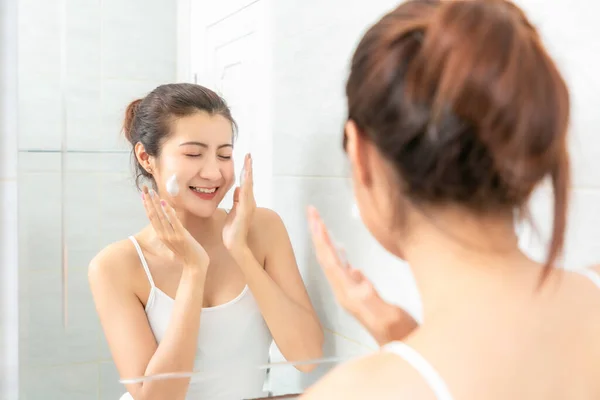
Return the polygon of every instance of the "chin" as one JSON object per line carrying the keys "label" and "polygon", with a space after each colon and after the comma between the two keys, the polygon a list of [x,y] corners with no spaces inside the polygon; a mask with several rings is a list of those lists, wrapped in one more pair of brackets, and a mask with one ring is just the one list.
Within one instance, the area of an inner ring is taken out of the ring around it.
{"label": "chin", "polygon": [[187,207],[186,208],[187,212],[199,218],[208,218],[212,216],[215,212],[218,207],[217,203],[213,204],[205,204],[203,205],[193,204]]}
{"label": "chin", "polygon": [[217,198],[210,200],[188,199],[185,203],[184,207],[187,212],[199,218],[208,218],[212,216],[218,208],[219,205],[222,200]]}

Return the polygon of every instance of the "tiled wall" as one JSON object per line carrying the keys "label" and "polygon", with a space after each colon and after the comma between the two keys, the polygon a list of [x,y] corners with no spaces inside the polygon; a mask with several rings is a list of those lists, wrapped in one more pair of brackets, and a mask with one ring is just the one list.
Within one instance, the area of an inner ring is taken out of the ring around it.
{"label": "tiled wall", "polygon": [[[141,97],[159,84],[175,81],[176,75],[176,2],[169,0],[65,0],[65,9],[60,8],[61,2],[38,0],[19,0],[19,125],[18,148],[19,209],[20,395],[22,399],[117,399],[123,392],[96,315],[87,280],[87,266],[92,257],[103,247],[112,242],[123,239],[143,226],[145,219],[133,182],[128,151],[120,134],[120,128],[126,105],[133,99]],[[66,308],[67,312],[67,327],[63,327],[63,312],[61,271],[62,231],[65,235],[68,269]],[[67,153],[60,152],[63,139]],[[61,95],[62,86],[66,95],[64,104]]]}
{"label": "tiled wall", "polygon": [[[399,2],[395,0],[373,0],[368,2],[320,1],[314,0],[273,2],[274,114],[274,206],[283,217],[289,229],[308,289],[331,339],[327,341],[326,354],[332,354],[353,345],[374,348],[374,342],[365,331],[338,307],[312,252],[305,215],[306,205],[313,204],[320,210],[336,239],[348,248],[350,261],[370,276],[386,298],[405,307],[416,316],[420,316],[420,302],[413,278],[407,266],[389,255],[372,239],[359,220],[352,217],[353,202],[345,157],[341,147],[341,135],[345,115],[344,86],[351,54],[360,37],[369,24]],[[592,38],[600,35],[600,30],[590,6],[600,12],[599,6],[583,0],[564,2],[545,2],[541,0],[518,0],[539,26],[552,52],[557,58],[571,86],[573,98],[572,150],[574,169],[574,190],[566,260],[567,266],[575,268],[600,260],[600,247],[597,243],[600,232],[600,212],[596,210],[600,197],[600,166],[595,159],[600,153],[600,144],[596,131],[600,123],[600,114],[595,110],[600,102],[600,79],[594,74],[600,67],[599,46]],[[548,195],[541,190],[532,202],[538,225],[543,232],[551,219],[547,211]],[[541,253],[535,242],[524,239],[523,245],[534,254]],[[299,382],[302,378],[289,376],[289,380]],[[309,380],[321,374],[320,370],[313,373]]]}
{"label": "tiled wall", "polygon": [[17,69],[17,1],[0,1],[0,168],[0,358],[0,400],[16,400],[18,395],[18,284],[17,201],[17,124],[16,111],[17,87],[16,83]]}

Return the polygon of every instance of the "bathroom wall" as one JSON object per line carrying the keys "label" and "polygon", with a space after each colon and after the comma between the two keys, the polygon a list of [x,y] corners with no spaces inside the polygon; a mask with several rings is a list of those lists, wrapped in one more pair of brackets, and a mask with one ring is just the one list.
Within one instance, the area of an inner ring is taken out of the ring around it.
{"label": "bathroom wall", "polygon": [[0,1],[0,72],[0,356],[0,400],[16,400],[18,395],[18,368],[19,364],[18,353],[18,278],[17,205],[17,120],[16,116],[17,82],[17,1],[6,1]]}
{"label": "bathroom wall", "polygon": [[128,152],[119,131],[125,107],[131,100],[142,96],[161,83],[173,82],[176,78],[176,2],[168,0],[65,0],[61,1],[23,0],[19,2],[18,34],[19,72],[18,134],[19,226],[19,319],[20,399],[117,399],[123,392],[96,315],[87,281],[87,265],[99,249],[134,232],[145,223],[145,217],[133,184]]}
{"label": "bathroom wall", "polygon": [[[404,306],[419,319],[420,303],[413,277],[405,264],[390,256],[372,240],[359,220],[353,217],[353,205],[346,160],[341,147],[342,129],[346,111],[343,90],[351,54],[365,28],[386,11],[399,3],[395,0],[373,0],[366,2],[288,0],[284,2],[273,2],[273,17],[274,162],[274,206],[286,222],[310,293],[328,333],[326,353],[349,353],[354,350],[372,349],[375,345],[369,335],[338,307],[313,255],[305,215],[306,205],[313,204],[320,210],[336,239],[347,248],[352,265],[363,269],[388,300]],[[600,213],[595,210],[600,200],[600,144],[596,130],[600,123],[600,114],[595,110],[600,102],[600,79],[593,73],[600,68],[599,47],[591,38],[600,35],[600,28],[593,18],[596,14],[589,8],[600,7],[583,0],[564,2],[544,2],[540,0],[520,0],[519,4],[525,8],[538,26],[565,75],[572,90],[573,118],[571,137],[574,185],[565,264],[570,268],[580,268],[600,259],[600,247],[596,244],[600,233]],[[541,240],[529,230],[522,227],[523,247],[535,257],[543,257],[544,233],[551,222],[548,192],[542,189],[533,197],[532,206],[537,225],[542,234]],[[285,377],[298,386],[315,378],[323,371],[319,370],[307,378],[291,374]]]}

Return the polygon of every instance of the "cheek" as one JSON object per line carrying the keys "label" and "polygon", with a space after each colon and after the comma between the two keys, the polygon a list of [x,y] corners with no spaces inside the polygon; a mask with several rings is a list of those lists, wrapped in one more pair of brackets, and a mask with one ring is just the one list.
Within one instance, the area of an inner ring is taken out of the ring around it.
{"label": "cheek", "polygon": [[221,173],[225,181],[232,184],[235,180],[236,176],[235,169],[233,161],[227,161],[229,162],[224,162],[221,166]]}

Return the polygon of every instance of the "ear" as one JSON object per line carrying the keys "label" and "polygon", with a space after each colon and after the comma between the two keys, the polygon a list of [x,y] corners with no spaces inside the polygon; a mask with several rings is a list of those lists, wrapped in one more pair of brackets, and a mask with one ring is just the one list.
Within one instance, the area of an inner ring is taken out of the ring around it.
{"label": "ear", "polygon": [[360,129],[353,120],[348,120],[345,126],[346,144],[346,151],[352,166],[354,177],[361,185],[365,185],[367,186],[371,184],[370,157],[370,144]]}
{"label": "ear", "polygon": [[155,168],[153,159],[145,150],[144,146],[141,142],[137,142],[134,148],[135,155],[137,159],[139,164],[150,174],[152,174],[152,172]]}

